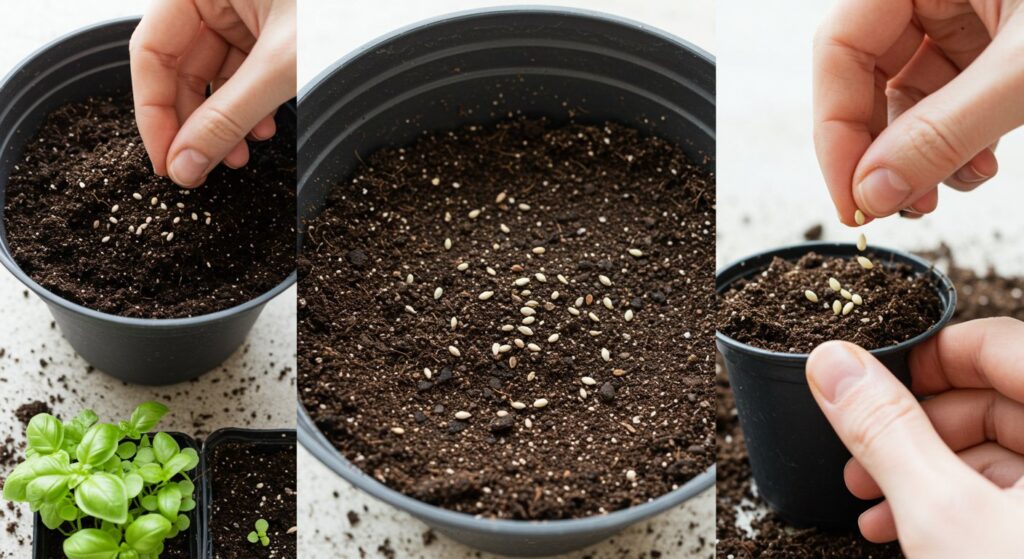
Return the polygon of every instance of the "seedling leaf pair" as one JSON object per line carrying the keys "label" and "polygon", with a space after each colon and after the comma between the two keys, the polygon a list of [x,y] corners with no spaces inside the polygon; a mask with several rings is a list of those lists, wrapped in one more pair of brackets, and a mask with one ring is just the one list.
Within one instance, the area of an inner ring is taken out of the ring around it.
{"label": "seedling leaf pair", "polygon": [[265,547],[269,546],[270,540],[267,535],[267,531],[269,527],[269,523],[264,519],[258,519],[255,523],[255,530],[248,534],[247,539],[250,543],[259,543]]}

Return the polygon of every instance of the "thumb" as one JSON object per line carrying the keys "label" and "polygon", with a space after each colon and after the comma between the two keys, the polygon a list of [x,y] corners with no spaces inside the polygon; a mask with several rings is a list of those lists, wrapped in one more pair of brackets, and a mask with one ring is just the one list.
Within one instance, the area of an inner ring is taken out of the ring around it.
{"label": "thumb", "polygon": [[857,346],[844,342],[827,342],[814,350],[809,357],[806,373],[813,396],[845,445],[878,484],[891,505],[895,516],[921,508],[921,503],[935,497],[942,497],[941,493],[955,484],[950,481],[969,475],[970,471],[937,434],[914,396],[873,356]]}
{"label": "thumb", "polygon": [[861,159],[854,174],[853,196],[858,207],[872,217],[885,217],[908,207],[993,144],[1003,135],[1024,123],[1024,65],[1020,59],[1024,41],[1024,12],[1008,22],[988,47],[962,72],[945,86],[925,98],[894,120],[872,143]]}

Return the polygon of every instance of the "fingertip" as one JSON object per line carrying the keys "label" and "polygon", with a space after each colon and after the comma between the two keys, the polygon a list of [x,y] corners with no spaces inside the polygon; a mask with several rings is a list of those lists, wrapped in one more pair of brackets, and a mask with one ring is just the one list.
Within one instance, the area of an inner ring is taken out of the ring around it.
{"label": "fingertip", "polygon": [[264,141],[273,137],[276,132],[276,122],[272,116],[268,116],[262,120],[251,130],[250,135],[251,138],[257,141]]}
{"label": "fingertip", "polygon": [[884,501],[863,512],[858,519],[858,526],[863,537],[873,543],[881,544],[890,542],[896,540],[898,536],[892,511],[888,501]]}
{"label": "fingertip", "polygon": [[870,475],[855,458],[851,458],[846,464],[843,472],[845,484],[850,493],[859,499],[865,500],[876,499],[882,496],[881,490]]}
{"label": "fingertip", "polygon": [[223,163],[228,167],[232,169],[237,169],[245,166],[249,158],[249,151],[246,142],[243,140],[236,145],[224,158]]}

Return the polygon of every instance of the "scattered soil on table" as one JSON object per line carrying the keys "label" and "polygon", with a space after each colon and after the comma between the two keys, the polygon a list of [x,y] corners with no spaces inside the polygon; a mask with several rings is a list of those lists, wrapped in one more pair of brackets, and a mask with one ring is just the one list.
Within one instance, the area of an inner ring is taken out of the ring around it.
{"label": "scattered soil on table", "polygon": [[63,106],[51,114],[28,146],[8,182],[4,219],[9,243],[16,263],[34,280],[57,295],[98,311],[131,317],[166,318],[202,315],[232,307],[257,297],[283,281],[294,268],[295,240],[295,137],[284,128],[271,140],[250,144],[250,160],[244,168],[234,171],[219,165],[200,189],[180,189],[169,180],[154,175],[136,128],[130,93],[113,97],[96,97]]}
{"label": "scattered soil on table", "polygon": [[522,519],[577,518],[627,508],[669,492],[705,470],[713,462],[714,182],[676,146],[617,125],[553,127],[544,121],[516,119],[488,128],[472,127],[424,138],[411,148],[382,150],[368,159],[349,184],[333,189],[322,214],[309,224],[300,269],[299,331],[300,395],[318,426],[349,460],[382,482],[421,501],[476,515]]}
{"label": "scattered soil on table", "polygon": [[20,422],[26,427],[33,417],[39,414],[46,413],[51,413],[51,408],[47,403],[40,401],[32,401],[19,406],[15,412],[15,415]]}
{"label": "scattered soil on table", "polygon": [[[811,252],[794,262],[775,257],[767,269],[749,279],[739,281],[721,297],[719,308],[719,329],[733,339],[759,348],[788,353],[807,353],[827,340],[845,340],[869,349],[877,349],[905,341],[933,327],[941,316],[942,306],[930,278],[914,272],[910,266],[900,262],[882,261],[869,251],[862,254],[874,262],[873,269],[866,270],[853,258],[827,257]],[[864,303],[854,306],[849,314],[834,314],[833,307],[835,300],[843,307],[852,302],[830,287],[829,278],[835,278],[852,297],[859,295]],[[808,289],[816,294],[819,302],[813,302],[804,294]]]}
{"label": "scattered soil on table", "polygon": [[[717,538],[717,557],[739,559],[886,559],[903,557],[898,544],[877,545],[866,541],[855,532],[826,532],[811,528],[795,528],[788,525],[773,513],[759,514],[766,506],[757,495],[751,484],[752,475],[728,379],[724,367],[719,362],[717,378],[718,403],[717,422]],[[935,250],[923,252],[922,256],[945,267],[957,290],[957,308],[952,323],[996,316],[1009,316],[1024,320],[1024,277],[1002,277],[992,269],[983,275],[958,266],[950,249],[944,245]],[[757,535],[753,537],[737,526],[738,510],[756,518],[750,525]]]}
{"label": "scattered soil on table", "polygon": [[[296,557],[296,512],[297,508],[296,479],[296,448],[294,444],[274,444],[225,441],[214,446],[210,459],[210,477],[212,492],[209,526],[215,559],[233,559],[241,557],[291,559]],[[266,547],[248,542],[247,535],[254,530],[255,521],[262,518],[268,522],[270,545]]]}
{"label": "scattered soil on table", "polygon": [[824,228],[822,224],[819,223],[812,226],[805,230],[803,234],[803,238],[808,241],[816,241],[821,239],[824,232]]}

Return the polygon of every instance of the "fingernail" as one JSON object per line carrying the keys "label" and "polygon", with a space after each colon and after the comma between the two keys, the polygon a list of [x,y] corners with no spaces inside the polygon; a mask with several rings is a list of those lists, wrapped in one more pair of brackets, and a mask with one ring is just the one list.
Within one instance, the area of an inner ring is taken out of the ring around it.
{"label": "fingernail", "polygon": [[884,168],[877,168],[870,173],[856,187],[859,192],[861,202],[865,210],[873,216],[879,216],[890,215],[904,206],[911,193],[911,186],[896,173]]}
{"label": "fingernail", "polygon": [[900,216],[907,219],[918,219],[923,218],[925,214],[918,212],[914,210],[906,209],[900,210]]}
{"label": "fingernail", "polygon": [[168,171],[171,178],[180,185],[190,186],[196,183],[207,171],[210,161],[206,156],[194,149],[186,149],[178,154],[169,167]]}
{"label": "fingernail", "polygon": [[837,343],[820,346],[814,353],[809,363],[809,371],[811,380],[826,400],[833,403],[839,401],[846,392],[865,376],[865,369],[858,356],[854,353],[844,344]]}
{"label": "fingernail", "polygon": [[982,173],[972,165],[968,165],[958,170],[955,174],[955,178],[960,181],[966,183],[977,183],[986,180],[991,177]]}

